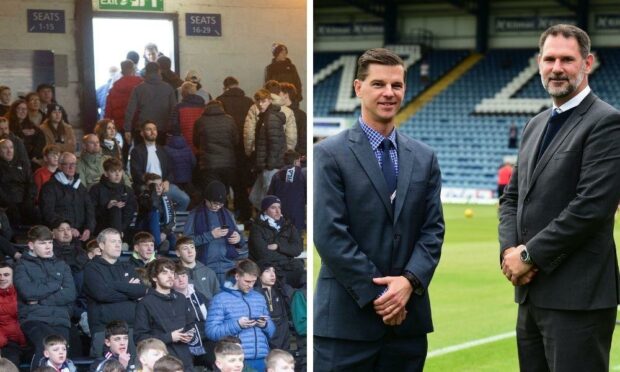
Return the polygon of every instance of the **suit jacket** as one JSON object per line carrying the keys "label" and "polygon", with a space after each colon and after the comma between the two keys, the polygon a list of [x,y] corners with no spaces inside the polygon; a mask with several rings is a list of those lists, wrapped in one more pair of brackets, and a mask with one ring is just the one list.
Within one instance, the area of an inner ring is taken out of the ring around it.
{"label": "suit jacket", "polygon": [[400,326],[392,327],[397,334],[405,336],[422,335],[433,330],[427,289],[439,260],[444,232],[444,224],[440,199],[441,177],[437,159],[430,148],[397,132],[396,137],[399,161],[399,172],[395,205],[391,206],[386,182],[366,136],[358,123],[354,127],[317,144],[314,151],[315,167],[314,242],[322,260],[315,296],[314,311],[314,331],[317,336],[357,340],[378,340],[390,329],[374,311],[373,302],[383,289],[372,282],[375,277],[402,275],[405,270],[412,272],[421,282],[422,288],[411,295],[406,307],[408,312],[406,320]]}
{"label": "suit jacket", "polygon": [[515,298],[518,303],[524,303],[528,299],[536,306],[550,309],[587,310],[616,307],[620,297],[620,286],[616,251],[613,236],[614,216],[620,197],[620,112],[590,93],[574,110],[536,163],[536,157],[551,110],[546,110],[529,121],[524,129],[517,165],[501,199],[499,233],[500,253],[510,247],[525,244],[539,271],[530,284],[516,288]]}

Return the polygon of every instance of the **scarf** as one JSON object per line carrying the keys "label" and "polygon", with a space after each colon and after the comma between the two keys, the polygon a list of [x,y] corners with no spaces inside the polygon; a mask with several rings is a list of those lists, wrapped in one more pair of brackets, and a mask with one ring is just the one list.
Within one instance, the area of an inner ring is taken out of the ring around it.
{"label": "scarf", "polygon": [[[217,226],[209,226],[208,221],[208,214],[209,210],[204,203],[197,209],[195,221],[195,234],[200,235],[206,233],[211,233],[212,229]],[[229,239],[236,230],[236,224],[230,214],[226,212],[224,206],[216,212],[221,226],[224,225],[229,225],[228,234],[221,239]],[[235,246],[226,242],[226,258],[231,259],[231,260],[236,258],[240,255]]]}
{"label": "scarf", "polygon": [[284,220],[283,215],[282,216],[279,220],[275,220],[271,217],[263,213],[263,214],[260,215],[260,219],[267,222],[269,226],[273,228],[277,231],[279,232],[282,226],[282,224]]}
{"label": "scarf", "polygon": [[116,142],[117,141],[113,140],[104,139],[103,141],[103,145],[108,149],[111,151],[113,150],[116,143]]}
{"label": "scarf", "polygon": [[193,311],[196,323],[194,325],[194,335],[188,344],[191,354],[196,356],[206,354],[206,351],[202,343],[199,330],[197,326],[197,323],[206,321],[207,313],[207,309],[206,304],[200,302],[199,298],[196,294],[193,284],[188,284],[187,293],[186,298],[190,301],[188,301],[191,306],[191,310]]}
{"label": "scarf", "polygon": [[75,189],[77,190],[79,187],[81,182],[79,178],[79,174],[76,174],[73,180],[69,180],[66,176],[62,171],[56,171],[55,175],[54,173],[54,178],[60,183],[65,186],[70,186]]}

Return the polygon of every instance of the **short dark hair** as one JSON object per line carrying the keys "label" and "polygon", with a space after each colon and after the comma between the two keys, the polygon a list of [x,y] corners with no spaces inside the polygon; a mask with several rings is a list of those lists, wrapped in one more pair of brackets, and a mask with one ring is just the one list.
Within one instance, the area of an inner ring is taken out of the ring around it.
{"label": "short dark hair", "polygon": [[176,275],[189,274],[189,269],[186,267],[180,262],[176,262],[175,267],[175,273]]}
{"label": "short dark hair", "polygon": [[53,334],[48,336],[44,338],[43,343],[44,348],[47,348],[57,344],[62,344],[66,346],[68,344],[67,343],[66,339],[62,336]]}
{"label": "short dark hair", "polygon": [[55,153],[59,155],[60,155],[62,151],[60,147],[58,145],[54,144],[48,144],[43,148],[42,153],[45,156],[51,153]]}
{"label": "short dark hair", "polygon": [[224,88],[230,88],[231,86],[235,86],[239,85],[239,81],[234,77],[233,76],[229,76],[224,79],[223,84]]}
{"label": "short dark hair", "polygon": [[301,154],[294,150],[290,149],[284,153],[283,158],[286,165],[293,165],[295,161],[301,158]]}
{"label": "short dark hair", "polygon": [[264,88],[267,90],[271,93],[275,94],[279,94],[281,91],[280,83],[278,81],[274,80],[270,80],[266,82],[265,81]]}
{"label": "short dark hair", "polygon": [[374,49],[369,49],[360,56],[357,63],[357,72],[356,79],[364,81],[368,74],[368,69],[371,64],[376,64],[392,66],[397,66],[399,65],[404,67],[404,60],[396,54],[388,49],[380,48],[376,48]]}
{"label": "short dark hair", "polygon": [[170,70],[171,68],[171,59],[168,57],[163,55],[158,57],[157,62],[161,70]]}
{"label": "short dark hair", "polygon": [[544,43],[549,35],[554,36],[561,35],[566,38],[575,38],[578,43],[580,50],[580,54],[584,59],[590,54],[591,42],[587,33],[579,27],[568,24],[557,24],[550,27],[541,34],[539,41],[539,51],[542,55]]}
{"label": "short dark hair", "polygon": [[134,235],[133,242],[134,246],[135,245],[145,242],[155,242],[153,235],[148,232],[144,231],[140,231]]}
{"label": "short dark hair", "polygon": [[98,243],[97,239],[92,239],[86,243],[85,249],[87,253],[91,253],[92,252],[96,249],[100,248],[99,245],[99,241]]}
{"label": "short dark hair", "polygon": [[147,75],[157,73],[160,71],[160,67],[158,63],[154,62],[150,62],[146,64],[145,69],[145,75]]}
{"label": "short dark hair", "polygon": [[2,260],[0,260],[0,269],[5,268],[9,268],[13,269],[13,267],[9,262]]}
{"label": "short dark hair", "polygon": [[123,165],[121,161],[119,159],[115,158],[107,158],[103,163],[103,167],[104,171],[108,172],[113,171],[123,170]]}
{"label": "short dark hair", "polygon": [[52,90],[52,92],[54,91],[54,87],[50,84],[46,83],[41,83],[43,84],[39,84],[36,89],[36,92],[39,92],[44,89],[48,89]]}
{"label": "short dark hair", "polygon": [[151,124],[155,125],[157,128],[157,125],[153,120],[147,119],[148,120],[144,120],[140,125],[140,129],[143,130],[145,129],[146,125]]}
{"label": "short dark hair", "polygon": [[153,372],[176,372],[183,371],[184,369],[183,363],[177,358],[171,355],[165,355],[159,359],[155,362],[153,368]]}
{"label": "short dark hair", "polygon": [[125,372],[126,370],[121,363],[117,360],[113,358],[108,358],[103,366],[103,367],[100,372]]}
{"label": "short dark hair", "polygon": [[171,259],[163,257],[164,258],[158,258],[152,261],[146,265],[146,273],[150,282],[152,287],[156,289],[156,282],[152,279],[156,277],[166,269],[172,270],[170,271],[175,272],[175,263]]}
{"label": "short dark hair", "polygon": [[180,238],[179,238],[175,244],[175,250],[179,250],[180,248],[180,246],[190,244],[195,245],[195,243],[192,237],[188,236],[184,236]]}
{"label": "short dark hair", "polygon": [[280,85],[281,91],[287,94],[288,94],[289,98],[292,102],[297,102],[299,97],[298,98],[298,93],[296,88],[293,84],[286,82],[281,82]]}
{"label": "short dark hair", "polygon": [[213,106],[218,106],[223,108],[223,103],[219,100],[215,99],[210,101],[206,104],[206,107]]}
{"label": "short dark hair", "polygon": [[53,240],[53,234],[47,226],[39,225],[35,225],[28,230],[27,236],[28,242],[43,241]]}
{"label": "short dark hair", "polygon": [[257,264],[251,260],[249,259],[245,259],[238,261],[234,269],[236,274],[242,275],[247,274],[251,275],[260,276],[260,270]]}
{"label": "short dark hair", "polygon": [[127,324],[124,320],[113,320],[106,325],[105,330],[105,339],[109,339],[115,335],[129,335],[129,328]]}
{"label": "short dark hair", "polygon": [[214,350],[214,354],[222,356],[231,355],[236,355],[243,354],[243,349],[240,342],[235,342],[224,339],[220,339],[216,344]]}
{"label": "short dark hair", "polygon": [[133,72],[135,68],[135,65],[133,61],[128,59],[123,61],[122,61],[120,65],[121,69],[121,73],[124,75],[126,75]]}
{"label": "short dark hair", "polygon": [[145,173],[143,177],[145,184],[151,181],[159,180],[163,178],[159,175],[154,173]]}

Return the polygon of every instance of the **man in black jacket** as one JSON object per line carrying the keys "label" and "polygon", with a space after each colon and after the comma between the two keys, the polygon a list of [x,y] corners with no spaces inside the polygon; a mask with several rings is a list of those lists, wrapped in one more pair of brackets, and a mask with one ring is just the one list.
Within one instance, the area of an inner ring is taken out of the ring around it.
{"label": "man in black jacket", "polygon": [[96,357],[102,356],[105,326],[112,320],[124,320],[128,324],[130,337],[129,352],[135,356],[135,346],[132,341],[135,310],[138,299],[144,297],[148,288],[140,282],[133,267],[129,263],[117,261],[121,254],[121,239],[120,234],[116,229],[109,228],[104,230],[96,237],[102,254],[93,258],[86,266],[84,270],[84,292],[88,299],[88,320],[92,337],[91,348],[91,356]]}
{"label": "man in black jacket", "polygon": [[29,252],[22,256],[15,268],[14,283],[19,296],[18,313],[22,331],[35,347],[35,355],[32,363],[38,365],[39,360],[43,357],[43,340],[49,335],[59,335],[69,340],[70,318],[73,303],[76,297],[76,291],[70,268],[65,262],[54,257],[52,232],[45,226],[38,225],[31,228],[28,232],[28,240]]}
{"label": "man in black jacket", "polygon": [[189,197],[186,193],[173,183],[173,175],[171,162],[164,148],[156,143],[158,132],[156,124],[152,120],[148,120],[142,123],[141,132],[144,142],[135,146],[131,152],[130,159],[130,167],[134,190],[138,195],[141,191],[145,183],[144,178],[145,173],[152,173],[157,174],[162,177],[164,190],[176,205],[175,211],[186,211],[190,201]]}
{"label": "man in black jacket", "polygon": [[36,194],[36,188],[30,168],[26,163],[28,161],[23,161],[15,157],[14,144],[10,139],[0,139],[0,207],[8,208],[6,212],[10,220],[14,224],[29,224],[37,222],[37,211],[34,205],[34,198]]}

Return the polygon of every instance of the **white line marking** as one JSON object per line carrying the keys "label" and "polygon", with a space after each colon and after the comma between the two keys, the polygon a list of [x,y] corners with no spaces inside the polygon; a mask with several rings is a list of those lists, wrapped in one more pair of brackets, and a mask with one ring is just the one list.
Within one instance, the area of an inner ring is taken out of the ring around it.
{"label": "white line marking", "polygon": [[450,346],[432,351],[427,354],[427,359],[459,351],[477,346],[494,342],[517,336],[516,333],[517,332],[513,331],[489,337],[466,342],[461,344]]}

